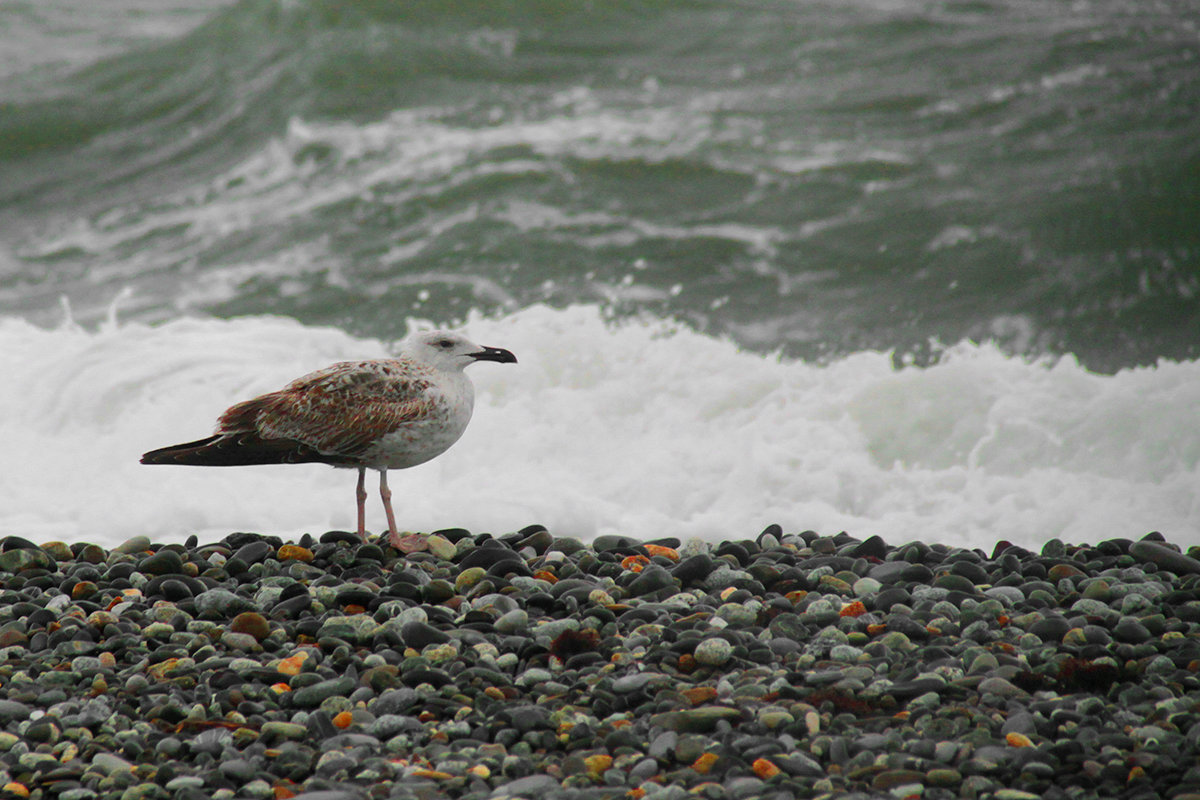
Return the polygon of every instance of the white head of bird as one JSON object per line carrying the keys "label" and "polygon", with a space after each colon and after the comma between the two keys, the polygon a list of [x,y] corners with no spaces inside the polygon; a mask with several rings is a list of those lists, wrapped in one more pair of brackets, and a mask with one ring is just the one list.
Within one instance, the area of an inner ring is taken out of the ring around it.
{"label": "white head of bird", "polygon": [[424,331],[413,334],[403,341],[400,348],[402,353],[410,355],[436,369],[444,371],[460,371],[475,361],[487,360],[505,363],[515,363],[516,359],[509,351],[499,348],[479,346],[457,332],[438,331]]}

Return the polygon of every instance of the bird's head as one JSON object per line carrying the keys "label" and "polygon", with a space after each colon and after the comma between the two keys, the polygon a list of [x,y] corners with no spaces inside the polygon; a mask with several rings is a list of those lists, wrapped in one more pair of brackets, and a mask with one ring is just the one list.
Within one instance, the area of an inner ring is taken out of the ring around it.
{"label": "bird's head", "polygon": [[482,346],[475,344],[460,334],[447,331],[425,331],[414,334],[405,340],[402,346],[403,351],[439,369],[448,370],[454,369],[461,370],[473,362],[486,360],[504,363],[516,363],[517,359],[510,351],[500,348]]}

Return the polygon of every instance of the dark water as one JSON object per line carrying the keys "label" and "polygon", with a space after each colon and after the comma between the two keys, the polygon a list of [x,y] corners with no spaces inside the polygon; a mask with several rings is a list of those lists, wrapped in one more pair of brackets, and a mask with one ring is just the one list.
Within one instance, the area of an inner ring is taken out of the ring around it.
{"label": "dark water", "polygon": [[12,54],[0,80],[0,314],[57,320],[64,295],[80,319],[96,318],[122,291],[124,315],[154,321],[197,311],[224,316],[270,312],[386,339],[401,334],[410,315],[448,322],[475,308],[502,313],[534,304],[600,303],[616,313],[675,317],[753,348],[819,360],[869,348],[923,355],[938,343],[995,338],[1016,353],[1073,353],[1094,370],[1197,356],[1200,325],[1200,7],[1188,2],[716,2],[679,0],[644,2],[279,2],[123,4],[103,15],[61,0],[44,6],[8,4],[0,14],[0,48]]}

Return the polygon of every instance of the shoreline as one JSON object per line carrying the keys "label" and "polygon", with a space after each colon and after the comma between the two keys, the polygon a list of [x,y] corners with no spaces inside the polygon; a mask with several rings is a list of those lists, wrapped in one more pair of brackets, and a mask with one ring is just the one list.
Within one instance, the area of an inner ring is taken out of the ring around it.
{"label": "shoreline", "polygon": [[93,798],[574,798],[799,797],[1049,798],[1200,798],[1200,547],[1184,553],[1158,535],[1075,546],[1052,540],[1036,553],[1002,543],[991,553],[911,542],[893,548],[880,538],[786,534],[774,525],[754,538],[715,543],[602,536],[587,544],[534,526],[498,538],[454,528],[431,535],[431,550],[409,556],[342,531],[288,541],[240,532],[204,545],[158,545],[138,536],[108,551],[92,544],[35,543],[13,536],[0,540],[0,774],[7,796],[85,800]]}

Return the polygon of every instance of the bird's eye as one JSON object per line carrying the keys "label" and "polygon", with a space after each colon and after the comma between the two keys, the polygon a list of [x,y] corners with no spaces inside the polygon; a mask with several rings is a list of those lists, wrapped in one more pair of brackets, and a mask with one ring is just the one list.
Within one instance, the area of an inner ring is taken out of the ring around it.
{"label": "bird's eye", "polygon": [[441,339],[434,343],[436,346],[444,349],[448,349],[453,348],[454,344],[451,340],[445,339]]}

